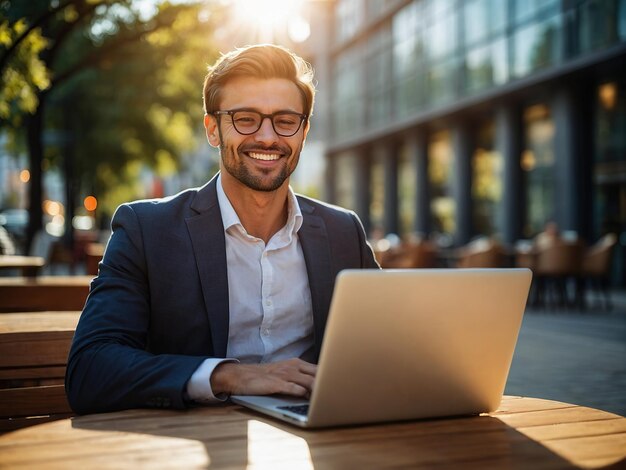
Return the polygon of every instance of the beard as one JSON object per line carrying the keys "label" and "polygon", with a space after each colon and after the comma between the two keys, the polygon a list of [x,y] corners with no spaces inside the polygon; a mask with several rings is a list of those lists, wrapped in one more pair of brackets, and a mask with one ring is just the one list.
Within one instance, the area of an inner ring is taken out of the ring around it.
{"label": "beard", "polygon": [[[232,176],[247,187],[256,191],[271,192],[276,190],[281,187],[294,171],[297,165],[301,148],[294,155],[294,164],[289,166],[289,157],[291,154],[291,149],[285,146],[268,148],[264,148],[248,146],[243,146],[237,150],[222,144],[220,148],[224,169]],[[243,153],[256,150],[279,150],[284,156],[280,157],[281,164],[278,173],[271,175],[277,170],[267,169],[262,169],[256,170],[262,174],[253,174],[250,167],[246,163],[248,157]]]}

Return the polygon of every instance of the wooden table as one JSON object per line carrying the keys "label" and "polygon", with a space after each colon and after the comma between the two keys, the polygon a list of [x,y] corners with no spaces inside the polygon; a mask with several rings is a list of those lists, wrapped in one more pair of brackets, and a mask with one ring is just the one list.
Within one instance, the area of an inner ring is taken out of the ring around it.
{"label": "wooden table", "polygon": [[20,270],[24,276],[36,276],[45,263],[45,259],[43,257],[33,256],[5,255],[0,255],[0,269],[4,270],[9,269]]}
{"label": "wooden table", "polygon": [[94,276],[85,275],[77,276],[39,276],[35,278],[25,277],[0,277],[0,312],[41,311],[51,310],[56,311],[71,310],[82,310],[89,291],[90,283]]}
{"label": "wooden table", "polygon": [[529,398],[505,397],[498,412],[478,417],[428,420],[401,423],[306,431],[266,418],[237,406],[207,407],[184,411],[158,410],[136,410],[72,418],[31,427],[0,436],[0,463],[8,468],[133,468],[290,469],[434,468],[575,468],[579,466],[590,468],[612,465],[623,469],[626,464],[626,418],[598,410],[558,402]]}

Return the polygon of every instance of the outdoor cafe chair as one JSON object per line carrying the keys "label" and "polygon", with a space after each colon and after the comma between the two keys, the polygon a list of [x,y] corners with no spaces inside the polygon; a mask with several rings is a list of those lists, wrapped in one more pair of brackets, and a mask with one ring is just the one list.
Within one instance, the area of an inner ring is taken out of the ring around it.
{"label": "outdoor cafe chair", "polygon": [[608,287],[611,267],[612,255],[617,242],[617,238],[615,234],[609,233],[600,238],[598,241],[585,252],[582,262],[582,276],[588,284],[591,289],[595,289],[604,299],[605,307],[610,310],[612,306]]}

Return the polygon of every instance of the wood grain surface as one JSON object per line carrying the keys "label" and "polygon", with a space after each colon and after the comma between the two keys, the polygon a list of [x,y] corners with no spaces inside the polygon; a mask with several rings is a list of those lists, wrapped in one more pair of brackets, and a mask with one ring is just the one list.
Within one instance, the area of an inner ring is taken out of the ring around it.
{"label": "wood grain surface", "polygon": [[71,418],[35,426],[0,436],[0,468],[146,468],[288,469],[474,468],[530,468],[534,469],[624,467],[626,463],[626,418],[598,410],[547,400],[505,396],[499,410],[491,414],[473,417],[438,419],[310,431],[298,429],[236,406],[201,407],[186,411],[156,410],[136,410]]}

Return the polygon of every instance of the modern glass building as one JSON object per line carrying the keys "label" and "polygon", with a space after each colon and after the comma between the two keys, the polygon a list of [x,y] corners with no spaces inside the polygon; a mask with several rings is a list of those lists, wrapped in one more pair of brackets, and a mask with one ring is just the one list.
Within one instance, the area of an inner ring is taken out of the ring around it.
{"label": "modern glass building", "polygon": [[327,195],[330,200],[357,211],[369,231],[377,229],[400,234],[414,232],[447,236],[457,247],[480,235],[496,236],[509,243],[535,236],[548,221],[556,221],[562,230],[575,231],[590,244],[609,231],[619,234],[615,281],[625,285],[626,235],[626,0],[336,0],[331,8],[334,27],[328,57],[332,88],[328,93]]}

